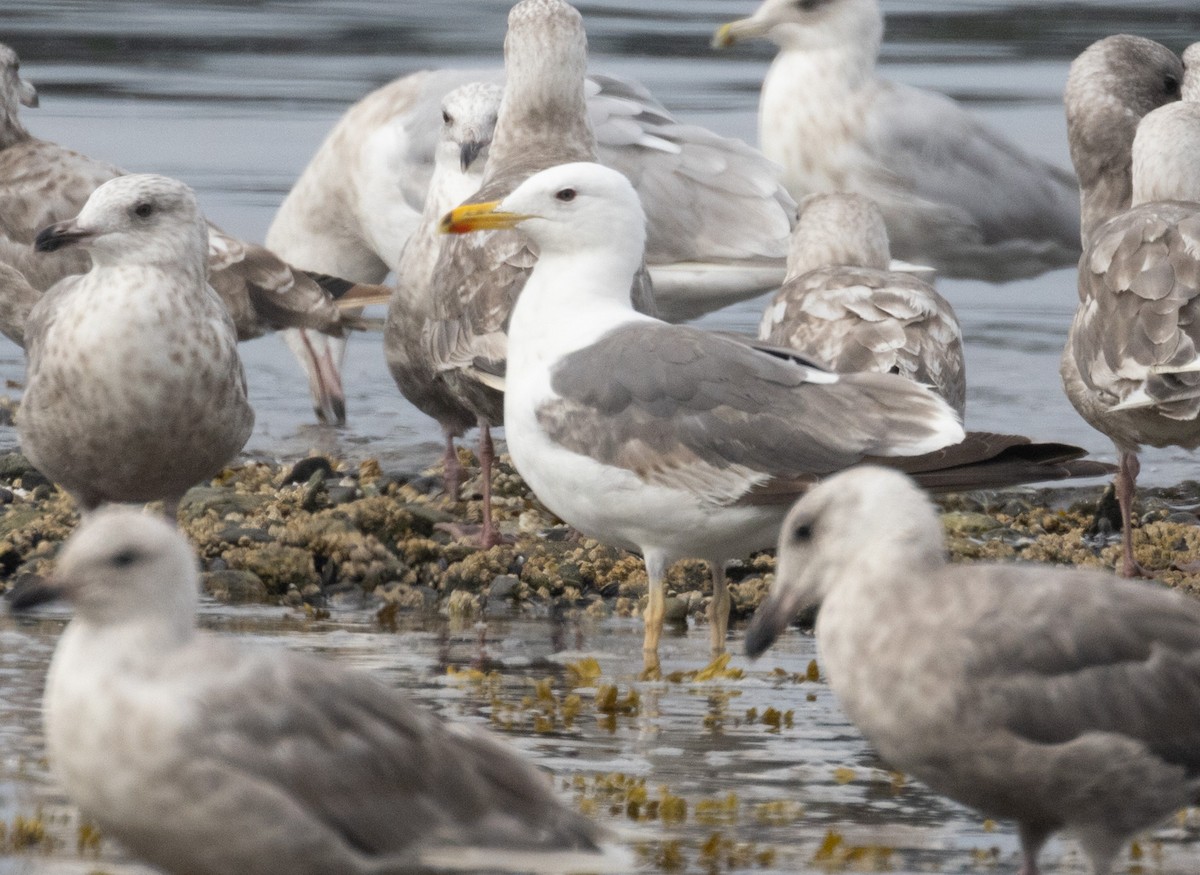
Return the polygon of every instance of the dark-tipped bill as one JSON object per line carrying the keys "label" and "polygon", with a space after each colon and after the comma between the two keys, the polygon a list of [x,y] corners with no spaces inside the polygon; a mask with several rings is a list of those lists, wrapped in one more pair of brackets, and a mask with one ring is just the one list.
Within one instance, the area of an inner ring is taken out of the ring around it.
{"label": "dark-tipped bill", "polygon": [[452,210],[443,217],[439,225],[440,233],[462,234],[475,231],[512,228],[531,216],[523,214],[513,213],[498,210],[500,200],[480,203],[462,205]]}
{"label": "dark-tipped bill", "polygon": [[762,655],[788,627],[799,612],[809,605],[798,591],[790,588],[780,590],[777,585],[759,606],[752,618],[745,634],[744,647],[746,655],[752,659]]}
{"label": "dark-tipped bill", "polygon": [[92,233],[81,228],[77,225],[75,220],[66,220],[49,226],[41,230],[35,238],[34,247],[38,252],[51,252],[86,241],[93,237]]}
{"label": "dark-tipped bill", "polygon": [[40,605],[57,600],[63,596],[63,589],[51,580],[34,577],[23,579],[16,583],[7,594],[10,612],[21,613],[32,609]]}

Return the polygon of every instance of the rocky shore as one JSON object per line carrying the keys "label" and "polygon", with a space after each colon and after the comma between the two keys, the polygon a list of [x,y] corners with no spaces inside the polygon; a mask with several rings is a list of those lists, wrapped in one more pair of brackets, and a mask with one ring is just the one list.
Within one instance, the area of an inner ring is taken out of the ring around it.
{"label": "rocky shore", "polygon": [[[179,524],[198,548],[206,593],[221,602],[374,609],[383,625],[394,623],[398,611],[437,611],[469,616],[497,603],[528,612],[578,610],[599,616],[636,614],[647,587],[643,565],[635,555],[585,539],[553,517],[531,494],[504,457],[493,481],[497,517],[508,542],[484,551],[473,545],[467,530],[480,519],[478,480],[466,482],[462,501],[453,502],[442,493],[440,471],[386,472],[372,459],[355,466],[315,456],[292,464],[251,462],[226,470],[211,483],[191,489],[180,506]],[[1102,487],[1060,487],[950,496],[941,500],[950,553],[956,561],[1011,560],[1112,567],[1118,556],[1114,502],[1102,500]],[[23,577],[48,573],[55,552],[78,520],[74,504],[18,454],[0,455],[0,588],[18,586]],[[1200,494],[1200,484],[1189,480],[1177,487],[1143,491],[1136,539],[1139,560],[1169,585],[1200,593]],[[676,564],[668,579],[668,619],[701,618],[710,592],[705,564],[693,561]],[[749,617],[770,585],[775,559],[760,553],[730,567],[734,618]],[[476,462],[464,449],[461,461],[478,477]]]}

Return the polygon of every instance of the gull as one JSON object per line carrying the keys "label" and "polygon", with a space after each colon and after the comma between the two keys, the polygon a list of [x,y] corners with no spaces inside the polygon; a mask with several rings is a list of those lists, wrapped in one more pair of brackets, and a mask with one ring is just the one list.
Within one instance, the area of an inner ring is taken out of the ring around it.
{"label": "gull", "polygon": [[1182,55],[1182,60],[1185,68],[1185,72],[1182,87],[1182,99],[1191,102],[1200,102],[1200,42],[1189,45]]}
{"label": "gull", "polygon": [[92,268],[83,275],[67,277],[48,290],[31,309],[25,328],[27,375],[17,425],[22,451],[38,469],[69,492],[86,512],[105,502],[147,502],[161,499],[171,520],[186,489],[214,475],[239,452],[252,431],[254,415],[248,401],[245,377],[236,347],[236,332],[228,310],[207,281],[208,230],[191,189],[179,181],[156,175],[122,175],[104,183],[91,194],[77,218],[50,225],[37,235],[36,246],[42,252],[84,246],[91,256]]}
{"label": "gull", "polygon": [[650,584],[644,644],[645,671],[656,673],[665,599],[663,576],[674,560],[702,557],[711,564],[714,596],[709,611],[712,650],[723,651],[730,609],[724,569],[726,561],[772,545],[790,501],[822,477],[871,457],[885,457],[941,489],[970,488],[1108,470],[1105,466],[1074,467],[1081,449],[994,435],[965,435],[955,411],[930,390],[896,374],[832,373],[779,349],[756,350],[748,340],[667,323],[633,309],[629,289],[640,263],[646,222],[637,194],[624,176],[599,164],[583,162],[557,166],[533,175],[500,201],[458,206],[443,221],[450,233],[519,226],[539,250],[539,257],[511,317],[504,409],[508,446],[515,467],[546,507],[586,535],[643,554]]}
{"label": "gull", "polygon": [[[0,258],[22,272],[33,287],[43,292],[65,276],[83,273],[89,267],[85,253],[74,249],[42,256],[35,265],[19,265],[8,255],[14,247],[29,249],[40,228],[76,216],[91,193],[100,185],[124,173],[122,169],[31,135],[18,118],[19,105],[37,107],[37,90],[19,74],[19,58],[10,47],[0,44]],[[263,247],[240,241],[209,222],[209,281],[233,314],[240,340],[248,340],[287,326],[301,326],[340,337],[352,320],[343,317],[334,299],[317,278],[295,270]],[[339,363],[311,345],[298,353],[307,370],[316,413],[324,421],[343,422],[346,416]]]}
{"label": "gull", "polygon": [[751,17],[724,24],[713,36],[715,48],[760,36],[776,44],[779,50],[763,82],[759,111],[759,141],[765,155],[783,167],[783,184],[797,200],[810,193],[847,189],[873,198],[884,214],[895,257],[932,266],[942,275],[1002,282],[1074,264],[1079,254],[1079,193],[1071,174],[1036,158],[971,115],[949,97],[877,78],[875,67],[883,34],[883,18],[876,0],[764,0]]}
{"label": "gull", "polygon": [[75,610],[54,651],[44,695],[45,738],[52,772],[83,813],[137,857],[173,875],[394,875],[429,871],[624,872],[632,870],[626,852],[603,844],[603,831],[559,801],[534,765],[478,727],[443,722],[371,676],[299,653],[254,648],[196,628],[198,581],[195,556],[184,538],[164,522],[125,508],[105,508],[83,522],[64,547],[52,579],[13,598],[15,611],[62,595]]}
{"label": "gull", "polygon": [[499,84],[475,82],[455,88],[442,101],[442,130],[421,222],[406,242],[396,270],[396,285],[389,302],[383,344],[388,368],[405,398],[441,425],[446,442],[444,467],[447,492],[456,499],[462,474],[453,440],[475,425],[477,416],[451,392],[433,366],[423,339],[425,322],[434,317],[434,274],[443,237],[437,230],[441,216],[480,188],[503,92]]}
{"label": "gull", "polygon": [[836,372],[893,372],[934,388],[963,418],[966,386],[961,327],[950,304],[924,281],[908,272],[889,271],[890,257],[887,232],[882,214],[869,198],[845,191],[809,195],[802,201],[800,217],[792,237],[786,281],[764,311],[758,337],[765,342],[798,350]]}
{"label": "gull", "polygon": [[775,583],[746,630],[745,650],[752,658],[763,653],[803,607],[820,604],[815,630],[822,669],[845,711],[890,766],[908,772],[936,790],[991,817],[1017,821],[1023,856],[1022,875],[1036,875],[1038,851],[1052,834],[1064,829],[1078,836],[1094,875],[1109,875],[1119,848],[1135,833],[1200,800],[1200,603],[1179,593],[1104,573],[1032,564],[947,564],[939,515],[923,493],[900,473],[865,465],[830,478],[798,501],[781,527]]}
{"label": "gull", "polygon": [[1132,511],[1141,445],[1195,447],[1200,444],[1200,377],[1196,346],[1200,338],[1200,249],[1200,168],[1195,157],[1200,146],[1200,103],[1174,104],[1184,74],[1178,58],[1159,44],[1138,37],[1113,36],[1092,45],[1073,62],[1065,94],[1072,152],[1084,192],[1084,249],[1078,276],[1079,307],[1071,325],[1060,368],[1066,395],[1083,418],[1113,441],[1118,454],[1116,492],[1122,515],[1123,575],[1142,574],[1133,552]]}

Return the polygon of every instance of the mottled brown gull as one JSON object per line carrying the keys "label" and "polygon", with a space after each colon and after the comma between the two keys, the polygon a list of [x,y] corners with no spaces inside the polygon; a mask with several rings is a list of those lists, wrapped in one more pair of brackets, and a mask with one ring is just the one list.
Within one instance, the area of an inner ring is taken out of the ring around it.
{"label": "mottled brown gull", "polygon": [[[76,249],[45,255],[30,269],[9,259],[7,242],[29,248],[39,230],[52,223],[75,217],[94,188],[124,172],[119,168],[31,135],[18,118],[19,103],[36,106],[36,91],[18,75],[18,57],[8,46],[0,46],[0,258],[23,272],[29,283],[42,292],[64,277],[87,270],[87,257]],[[237,240],[210,223],[209,280],[235,317],[239,340],[248,340],[287,326],[302,326],[337,337],[342,337],[347,326],[334,301],[315,278],[293,269],[263,247]],[[337,361],[311,346],[298,352],[308,373],[316,412],[323,420],[344,421],[344,395]]]}
{"label": "mottled brown gull", "polygon": [[775,584],[746,631],[746,652],[761,655],[803,607],[820,604],[815,629],[822,670],[846,712],[891,767],[909,772],[935,789],[992,817],[1017,821],[1023,854],[1022,875],[1036,875],[1038,850],[1055,831],[1066,830],[1078,836],[1094,875],[1107,875],[1120,848],[1131,836],[1200,799],[1200,602],[1178,593],[1096,572],[1026,564],[946,564],[941,523],[932,505],[914,484],[895,472],[866,466],[830,478],[797,502],[781,528]]}
{"label": "mottled brown gull", "polygon": [[1092,45],[1073,63],[1065,95],[1072,151],[1083,186],[1085,250],[1079,266],[1078,286],[1080,302],[1061,361],[1061,374],[1068,399],[1086,421],[1113,440],[1119,454],[1116,490],[1122,513],[1123,573],[1128,576],[1140,572],[1133,550],[1132,508],[1139,465],[1139,446],[1200,446],[1200,373],[1196,373],[1196,344],[1200,337],[1200,249],[1200,206],[1177,201],[1200,201],[1200,169],[1194,156],[1200,143],[1196,104],[1162,106],[1178,97],[1183,70],[1177,57],[1159,44],[1137,37],[1115,36]]}
{"label": "mottled brown gull", "polygon": [[859,194],[836,192],[810,195],[804,199],[789,253],[787,279],[765,310],[759,329],[760,340],[799,351],[837,372],[868,371],[899,374],[935,389],[963,418],[966,384],[961,329],[951,305],[927,283],[912,274],[889,270],[890,254],[884,218],[872,201]]}
{"label": "mottled brown gull", "polygon": [[105,508],[84,522],[64,547],[51,583],[22,593],[15,610],[63,595],[76,609],[51,659],[44,700],[45,744],[53,773],[83,814],[138,857],[173,875],[375,875],[441,871],[567,873],[633,870],[625,851],[603,845],[603,832],[558,799],[534,765],[478,727],[442,722],[383,683],[327,661],[287,651],[255,649],[196,628],[198,579],[195,556],[183,538],[164,523],[124,508]]}
{"label": "mottled brown gull", "polygon": [[397,266],[395,287],[388,308],[383,343],[388,368],[405,398],[422,412],[438,421],[445,437],[444,473],[447,491],[456,498],[462,475],[453,441],[475,425],[477,417],[471,409],[459,402],[433,367],[423,338],[425,323],[434,316],[434,275],[442,240],[450,239],[439,233],[439,221],[443,214],[479,189],[501,101],[502,87],[491,83],[468,83],[448,93],[442,102],[442,131],[420,224],[407,241]]}
{"label": "mottled brown gull", "polygon": [[22,450],[35,466],[74,496],[85,511],[105,502],[146,502],[161,499],[170,518],[186,489],[215,474],[235,457],[251,433],[254,416],[247,398],[245,378],[236,347],[236,332],[228,311],[207,281],[208,231],[191,189],[176,180],[154,175],[119,176],[95,189],[76,218],[48,226],[37,236],[36,247],[46,252],[77,245],[91,253],[92,267],[86,274],[65,278],[45,293],[30,312],[25,331],[27,364],[26,387],[16,421]]}
{"label": "mottled brown gull", "polygon": [[711,563],[714,597],[709,612],[713,651],[723,651],[730,605],[723,569],[727,561],[773,544],[788,503],[820,478],[869,457],[885,457],[942,489],[970,488],[1107,470],[1073,462],[1082,450],[996,435],[965,435],[953,409],[927,388],[893,374],[834,374],[781,351],[754,349],[749,341],[664,322],[633,310],[628,289],[640,262],[646,222],[636,193],[622,174],[594,163],[574,163],[542,170],[501,201],[458,207],[445,219],[449,231],[520,226],[538,248],[539,258],[512,312],[504,405],[508,447],[517,470],[549,509],[589,536],[643,553],[650,582],[644,647],[646,672],[656,672],[665,598],[663,576],[674,560],[695,556]]}
{"label": "mottled brown gull", "polygon": [[1182,99],[1192,102],[1200,102],[1200,41],[1188,46],[1182,54],[1182,60],[1185,68],[1185,72],[1182,90]]}
{"label": "mottled brown gull", "polygon": [[751,17],[722,25],[712,40],[717,48],[750,38],[767,38],[780,48],[763,82],[759,112],[759,144],[765,154],[783,167],[783,183],[797,200],[812,192],[850,189],[877,201],[886,219],[893,255],[904,260],[932,266],[945,275],[1004,281],[1074,264],[1079,254],[1079,192],[1070,173],[1041,161],[970,114],[948,97],[877,78],[875,66],[883,34],[883,18],[876,0],[764,0]]}

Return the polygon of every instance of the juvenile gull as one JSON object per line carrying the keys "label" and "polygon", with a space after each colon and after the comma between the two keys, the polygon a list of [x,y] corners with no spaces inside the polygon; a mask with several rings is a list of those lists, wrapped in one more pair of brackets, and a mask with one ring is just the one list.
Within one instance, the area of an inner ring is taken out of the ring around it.
{"label": "juvenile gull", "polygon": [[24,591],[16,610],[61,594],[76,609],[54,652],[47,681],[43,708],[47,751],[54,775],[85,815],[140,858],[173,875],[388,875],[432,871],[625,872],[633,869],[621,850],[602,846],[603,831],[558,800],[537,768],[480,728],[444,723],[370,676],[290,651],[258,650],[196,628],[198,581],[195,556],[183,538],[162,522],[123,508],[105,508],[84,522],[64,547],[49,587]]}
{"label": "juvenile gull", "polygon": [[876,76],[875,66],[883,34],[883,18],[876,0],[764,0],[751,17],[723,25],[712,38],[715,47],[725,47],[739,40],[764,37],[780,48],[763,82],[759,112],[759,141],[765,155],[783,167],[783,183],[797,200],[812,192],[847,190],[867,195],[877,202],[886,219],[893,255],[904,260],[933,266],[943,275],[1005,281],[1076,263],[1079,252],[1079,192],[1070,174],[1038,159],[975,118],[946,96],[882,80]]}
{"label": "juvenile gull", "polygon": [[442,241],[448,239],[437,231],[441,215],[479,190],[501,100],[502,87],[491,83],[468,83],[448,93],[442,102],[442,130],[421,222],[406,242],[396,270],[396,286],[391,295],[384,333],[384,351],[388,368],[405,398],[422,412],[438,421],[446,440],[444,467],[447,492],[456,498],[462,475],[453,441],[476,424],[476,414],[457,400],[433,367],[423,338],[425,323],[434,317],[434,273]]}
{"label": "juvenile gull", "polygon": [[67,277],[45,293],[30,312],[25,331],[27,364],[26,387],[16,421],[22,450],[39,470],[72,494],[85,511],[105,502],[146,502],[162,499],[171,519],[185,490],[212,476],[233,459],[250,436],[253,420],[231,315],[206,280],[208,231],[191,189],[176,180],[154,175],[118,176],[94,190],[77,218],[46,227],[37,237],[37,249],[48,251],[79,245],[90,252],[93,267],[84,275]]}
{"label": "juvenile gull", "polygon": [[836,192],[806,196],[789,251],[787,280],[764,311],[759,331],[760,340],[800,351],[834,371],[896,373],[935,389],[963,417],[965,406],[966,383],[961,329],[951,305],[928,284],[910,273],[888,270],[890,259],[887,233],[882,214],[871,200],[861,195]]}
{"label": "juvenile gull", "polygon": [[[722,137],[702,127],[680,123],[641,84],[612,75],[592,74],[584,82],[586,110],[595,135],[598,160],[627,174],[645,201],[650,225],[646,257],[661,315],[672,320],[687,320],[778,286],[782,279],[794,202],[777,181],[778,168],[758,151],[737,139]],[[438,142],[440,101],[450,90],[473,81],[503,82],[502,70],[447,70],[423,71],[404,76],[365,96],[345,113],[325,139],[281,205],[266,236],[266,244],[292,264],[364,283],[381,283],[389,271],[397,271],[404,242],[419,224]]]}
{"label": "juvenile gull", "polygon": [[1085,250],[1079,266],[1078,287],[1080,301],[1061,360],[1061,374],[1068,399],[1086,421],[1113,440],[1119,459],[1116,491],[1122,514],[1123,572],[1127,577],[1141,572],[1133,551],[1132,509],[1139,466],[1137,454],[1141,445],[1195,447],[1200,444],[1200,371],[1196,347],[1200,334],[1200,205],[1176,201],[1200,201],[1200,104],[1161,105],[1177,98],[1183,73],[1178,58],[1155,42],[1121,35],[1093,44],[1073,63],[1065,95],[1072,151],[1084,189]]}
{"label": "juvenile gull", "polygon": [[517,470],[549,509],[590,537],[643,553],[650,583],[644,647],[647,674],[655,672],[664,607],[663,575],[673,561],[691,556],[708,560],[712,567],[714,597],[709,610],[713,651],[723,651],[730,606],[723,570],[727,560],[772,545],[789,502],[819,478],[869,457],[888,457],[943,489],[966,488],[1072,475],[1080,449],[993,435],[965,435],[953,410],[926,388],[893,374],[834,374],[776,349],[756,350],[746,341],[660,321],[632,309],[628,287],[640,263],[646,225],[637,195],[623,175],[597,164],[576,162],[537,173],[499,202],[461,206],[445,217],[451,232],[519,225],[537,247],[540,256],[512,314],[504,403],[508,446]]}
{"label": "juvenile gull", "polygon": [[1200,602],[1172,591],[1095,572],[1026,564],[946,564],[941,522],[926,496],[899,473],[866,466],[829,478],[799,501],[782,524],[775,584],[746,631],[746,651],[752,658],[764,652],[802,607],[820,604],[815,630],[822,669],[846,712],[891,767],[913,774],[932,788],[991,817],[1018,821],[1024,875],[1037,875],[1037,853],[1052,833],[1064,829],[1078,836],[1094,875],[1108,875],[1120,847],[1132,836],[1200,798]]}
{"label": "juvenile gull", "polygon": [[1189,45],[1182,55],[1182,60],[1185,68],[1185,72],[1182,90],[1182,99],[1191,102],[1200,102],[1200,42]]}
{"label": "juvenile gull", "polygon": [[[119,168],[31,135],[18,118],[19,105],[37,106],[36,90],[18,74],[19,62],[11,47],[0,45],[0,259],[22,271],[31,285],[42,292],[66,276],[85,272],[88,266],[87,256],[75,249],[42,256],[33,266],[16,264],[8,255],[9,243],[28,249],[39,230],[52,223],[75,217],[94,189],[124,172]],[[239,340],[248,340],[283,327],[302,326],[340,338],[347,326],[334,301],[315,278],[293,269],[264,248],[238,240],[209,223],[209,280],[235,317]],[[323,420],[344,421],[344,393],[337,361],[311,346],[299,352],[308,374],[316,412]]]}

